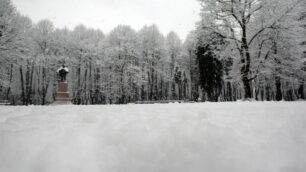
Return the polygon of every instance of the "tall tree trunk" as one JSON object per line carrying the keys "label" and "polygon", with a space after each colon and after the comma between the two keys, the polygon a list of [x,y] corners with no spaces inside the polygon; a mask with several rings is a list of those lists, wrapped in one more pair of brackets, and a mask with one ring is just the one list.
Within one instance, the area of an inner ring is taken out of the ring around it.
{"label": "tall tree trunk", "polygon": [[298,90],[299,98],[305,100],[304,88],[305,84],[304,86],[305,81],[303,79],[300,85]]}
{"label": "tall tree trunk", "polygon": [[270,89],[269,85],[266,85],[265,92],[266,96],[266,100],[269,101],[271,101],[270,90]]}
{"label": "tall tree trunk", "polygon": [[26,83],[25,91],[26,103],[28,106],[29,102],[29,98],[28,100],[29,94],[29,90],[30,76],[30,71],[29,60],[27,60],[26,75],[25,79],[26,77],[25,85]]}
{"label": "tall tree trunk", "polygon": [[276,93],[276,101],[281,101],[283,97],[282,96],[281,84],[281,80],[279,76],[276,76],[275,79]]}
{"label": "tall tree trunk", "polygon": [[246,21],[243,15],[242,20],[242,30],[241,49],[242,51],[241,56],[242,54],[241,61],[242,65],[243,65],[241,69],[242,80],[244,88],[244,93],[245,91],[244,98],[247,99],[252,98],[252,97],[251,80],[249,79],[250,67],[251,60],[249,50],[247,39],[247,34]]}
{"label": "tall tree trunk", "polygon": [[244,73],[242,77],[242,79],[245,93],[244,91],[244,97],[245,99],[252,98],[252,94],[250,82],[247,76],[246,77],[246,73]]}
{"label": "tall tree trunk", "polygon": [[84,103],[87,105],[88,103],[88,94],[87,81],[88,83],[87,78],[88,68],[86,67],[84,75],[84,82],[83,80],[84,84],[84,89],[82,89],[84,93],[84,96],[82,96],[83,102]]}
{"label": "tall tree trunk", "polygon": [[[76,97],[76,104],[79,104],[77,105],[81,104],[81,69],[82,55],[80,55],[79,60],[79,62],[77,70],[77,87],[76,94],[77,92]],[[82,49],[81,52],[82,54]]]}
{"label": "tall tree trunk", "polygon": [[32,95],[33,80],[34,74],[34,64],[32,61],[32,65],[30,77],[29,87],[27,101],[31,103],[32,103],[31,95]]}
{"label": "tall tree trunk", "polygon": [[48,82],[46,78],[47,76],[46,69],[47,68],[43,67],[42,76],[43,77],[42,80],[43,84],[42,82],[42,105],[45,105],[46,103],[46,97],[48,89],[48,85],[47,81]]}
{"label": "tall tree trunk", "polygon": [[228,101],[233,101],[232,88],[232,86],[230,82],[227,82],[227,87],[228,97]]}
{"label": "tall tree trunk", "polygon": [[22,93],[21,94],[23,105],[25,105],[25,100],[26,102],[25,97],[25,92],[24,83],[23,72],[22,65],[20,65],[20,69],[19,67],[20,73],[21,85],[21,89]]}
{"label": "tall tree trunk", "polygon": [[6,95],[6,100],[9,100],[9,96],[10,94],[12,81],[13,75],[13,62],[10,66],[9,73],[9,85]]}

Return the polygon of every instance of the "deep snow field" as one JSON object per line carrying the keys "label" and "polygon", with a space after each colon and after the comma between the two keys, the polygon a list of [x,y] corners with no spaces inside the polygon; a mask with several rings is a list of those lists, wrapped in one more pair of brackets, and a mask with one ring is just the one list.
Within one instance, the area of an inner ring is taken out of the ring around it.
{"label": "deep snow field", "polygon": [[63,106],[30,106],[26,107],[0,106],[0,172],[7,172],[306,172],[306,102],[237,102],[235,103],[212,103],[178,104],[130,105],[80,106],[69,105]]}

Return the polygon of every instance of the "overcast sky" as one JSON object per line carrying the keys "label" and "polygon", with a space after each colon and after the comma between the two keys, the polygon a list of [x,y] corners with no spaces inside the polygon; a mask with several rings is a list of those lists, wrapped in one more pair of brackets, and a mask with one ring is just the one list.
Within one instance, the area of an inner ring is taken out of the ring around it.
{"label": "overcast sky", "polygon": [[101,29],[103,32],[107,33],[119,24],[126,24],[137,30],[141,29],[144,25],[157,24],[162,33],[166,35],[169,31],[173,30],[184,40],[189,32],[195,28],[195,22],[199,20],[199,12],[200,6],[197,0],[13,0],[13,1],[17,8],[22,14],[30,17],[35,22],[36,22],[42,19],[49,19],[53,22],[55,26],[60,28],[67,27],[72,30],[77,25],[82,23],[88,27],[97,28]]}

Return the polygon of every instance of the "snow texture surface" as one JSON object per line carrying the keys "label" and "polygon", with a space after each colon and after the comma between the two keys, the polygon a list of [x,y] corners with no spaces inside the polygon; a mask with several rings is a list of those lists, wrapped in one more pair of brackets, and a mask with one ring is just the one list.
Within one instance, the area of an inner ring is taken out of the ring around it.
{"label": "snow texture surface", "polygon": [[306,168],[306,102],[286,102],[277,103],[271,102],[239,102],[237,103],[220,103],[136,105],[78,106],[69,105],[65,106],[44,106],[12,107],[0,106],[0,172],[6,172],[304,172]]}

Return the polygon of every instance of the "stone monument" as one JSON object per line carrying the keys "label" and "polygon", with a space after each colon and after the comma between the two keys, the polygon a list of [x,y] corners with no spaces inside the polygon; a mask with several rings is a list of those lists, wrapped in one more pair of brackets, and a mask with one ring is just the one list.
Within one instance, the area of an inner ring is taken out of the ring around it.
{"label": "stone monument", "polygon": [[66,80],[66,75],[67,75],[69,71],[67,67],[64,66],[66,65],[62,65],[57,71],[58,77],[59,77],[58,88],[56,95],[55,102],[52,104],[71,104],[71,102],[69,98],[68,85],[68,84]]}

